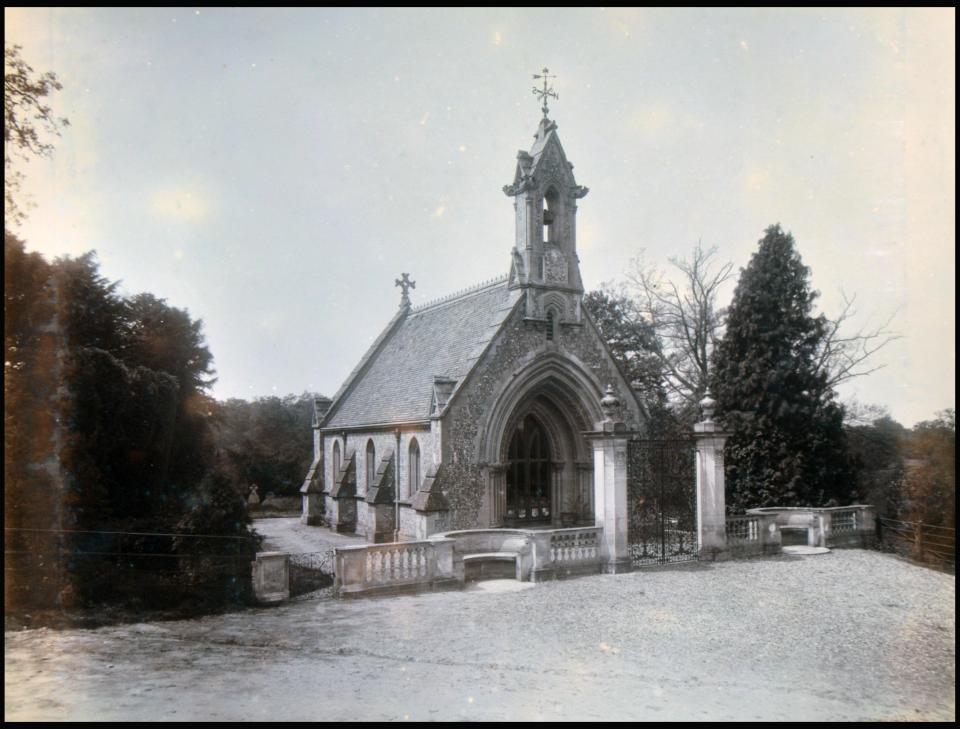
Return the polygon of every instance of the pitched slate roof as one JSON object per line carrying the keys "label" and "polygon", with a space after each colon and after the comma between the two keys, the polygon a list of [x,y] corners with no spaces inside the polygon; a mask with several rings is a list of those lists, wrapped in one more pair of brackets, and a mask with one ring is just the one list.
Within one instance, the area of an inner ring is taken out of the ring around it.
{"label": "pitched slate roof", "polygon": [[447,377],[462,382],[506,319],[519,299],[519,293],[508,290],[506,276],[463,292],[413,309],[405,314],[401,311],[390,323],[348,378],[335,397],[333,404],[321,424],[321,428],[336,428],[423,420],[430,417],[435,376]]}

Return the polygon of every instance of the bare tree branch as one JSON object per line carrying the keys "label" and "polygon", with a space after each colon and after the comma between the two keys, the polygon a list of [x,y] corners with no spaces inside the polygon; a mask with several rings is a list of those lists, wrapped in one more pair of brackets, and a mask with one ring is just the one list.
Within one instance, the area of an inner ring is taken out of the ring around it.
{"label": "bare tree branch", "polygon": [[639,311],[654,327],[662,343],[659,356],[667,391],[675,402],[695,405],[706,391],[710,355],[723,329],[723,320],[726,310],[716,305],[718,289],[733,276],[733,263],[727,262],[716,268],[716,247],[704,250],[699,241],[689,257],[671,257],[668,262],[680,272],[679,284],[668,278],[666,273],[644,261],[642,253],[631,262],[631,268],[625,274],[626,288],[635,299]]}
{"label": "bare tree branch", "polygon": [[826,374],[826,382],[828,387],[834,388],[839,384],[854,378],[864,376],[883,368],[887,364],[867,365],[868,360],[891,342],[901,338],[901,334],[888,328],[899,311],[895,310],[880,326],[870,327],[865,324],[853,333],[843,333],[844,329],[858,313],[854,307],[856,295],[850,297],[841,289],[843,305],[838,315],[833,319],[826,319],[826,332],[820,344],[817,360],[817,370]]}

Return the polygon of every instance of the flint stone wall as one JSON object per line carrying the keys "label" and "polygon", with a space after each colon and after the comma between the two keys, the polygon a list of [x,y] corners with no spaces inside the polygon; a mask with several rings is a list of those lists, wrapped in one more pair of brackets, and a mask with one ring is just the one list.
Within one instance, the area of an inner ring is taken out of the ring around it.
{"label": "flint stone wall", "polygon": [[448,529],[484,528],[488,525],[479,521],[484,512],[483,503],[486,489],[481,465],[477,461],[480,447],[481,429],[486,422],[495,394],[532,352],[547,352],[569,353],[581,361],[601,384],[611,384],[624,406],[623,418],[629,428],[639,428],[643,420],[631,394],[623,391],[622,376],[608,355],[592,324],[585,316],[582,325],[560,324],[555,342],[546,342],[546,326],[544,322],[523,320],[522,305],[514,310],[504,327],[494,340],[444,418],[446,431],[443,441],[444,493],[451,506]]}

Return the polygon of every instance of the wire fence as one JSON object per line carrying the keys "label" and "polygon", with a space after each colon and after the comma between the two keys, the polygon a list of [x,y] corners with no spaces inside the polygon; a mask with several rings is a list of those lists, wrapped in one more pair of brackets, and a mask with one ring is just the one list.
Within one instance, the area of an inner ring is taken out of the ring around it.
{"label": "wire fence", "polygon": [[915,522],[909,522],[880,517],[878,521],[878,543],[883,548],[920,562],[955,568],[956,557],[955,534],[954,528]]}
{"label": "wire fence", "polygon": [[259,541],[256,537],[168,532],[140,532],[111,530],[4,528],[4,571],[7,594],[13,604],[43,604],[71,602],[82,604],[121,602],[165,606],[187,601],[207,603],[232,602],[245,599],[250,590],[251,566]]}

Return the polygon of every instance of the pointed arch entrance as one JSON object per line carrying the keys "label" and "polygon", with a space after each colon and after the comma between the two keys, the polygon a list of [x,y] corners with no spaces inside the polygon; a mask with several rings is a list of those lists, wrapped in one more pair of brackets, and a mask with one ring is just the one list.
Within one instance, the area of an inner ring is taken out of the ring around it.
{"label": "pointed arch entrance", "polygon": [[584,435],[598,418],[599,386],[573,358],[555,354],[541,354],[518,370],[497,396],[485,424],[480,454],[487,464],[486,523],[495,527],[558,526],[565,522],[584,523],[593,520],[593,474],[592,451]]}

